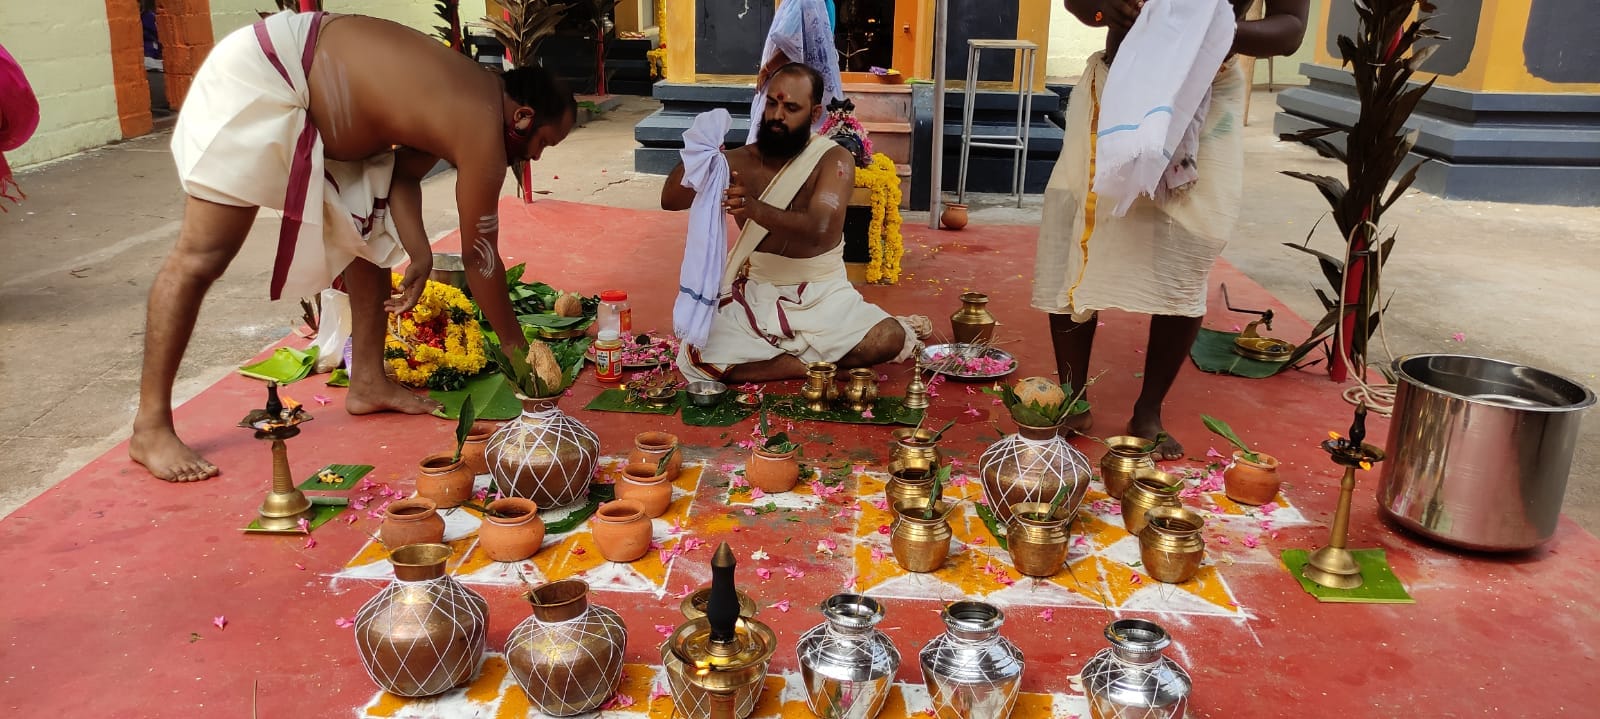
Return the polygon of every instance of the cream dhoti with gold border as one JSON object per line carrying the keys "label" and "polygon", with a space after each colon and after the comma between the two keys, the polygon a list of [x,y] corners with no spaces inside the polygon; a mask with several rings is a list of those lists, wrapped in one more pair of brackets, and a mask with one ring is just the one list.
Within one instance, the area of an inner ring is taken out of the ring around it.
{"label": "cream dhoti with gold border", "polygon": [[355,163],[324,159],[323,142],[309,115],[310,94],[307,76],[324,14],[282,12],[229,34],[215,46],[196,75],[174,129],[171,146],[182,187],[191,196],[223,205],[267,207],[283,213],[270,290],[271,299],[308,296],[328,287],[354,258],[363,258],[381,267],[394,267],[406,258],[387,207],[395,159],[392,151]]}
{"label": "cream dhoti with gold border", "polygon": [[1123,217],[1114,217],[1110,203],[1098,203],[1092,187],[1098,99],[1109,71],[1101,52],[1093,55],[1068,107],[1063,147],[1046,190],[1036,259],[1032,306],[1046,312],[1072,315],[1076,321],[1086,321],[1095,310],[1117,309],[1146,314],[1196,317],[1205,315],[1209,271],[1236,227],[1242,199],[1243,148],[1241,135],[1246,82],[1236,60],[1228,60],[1213,82],[1210,102],[1195,157],[1198,179],[1160,204],[1141,196]]}
{"label": "cream dhoti with gold border", "polygon": [[[733,366],[769,360],[787,353],[804,362],[837,362],[857,346],[875,326],[892,316],[866,301],[849,281],[843,261],[843,242],[823,254],[812,258],[791,258],[754,250],[769,232],[753,222],[747,222],[728,258],[720,297],[708,340],[702,349],[683,344],[676,364],[688,380],[718,380]],[[819,161],[836,143],[814,135],[806,148],[771,181],[760,199],[776,207],[788,207]],[[894,318],[907,328],[907,341],[900,358],[907,356],[916,336],[904,319]]]}

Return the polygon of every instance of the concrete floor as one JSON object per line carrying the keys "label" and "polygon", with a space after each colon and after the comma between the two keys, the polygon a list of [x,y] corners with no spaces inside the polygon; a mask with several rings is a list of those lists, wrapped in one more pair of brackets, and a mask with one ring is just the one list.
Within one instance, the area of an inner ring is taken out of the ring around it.
{"label": "concrete floor", "polygon": [[[0,336],[13,351],[0,361],[0,450],[14,467],[0,487],[0,512],[9,513],[126,438],[136,403],[146,292],[180,225],[183,205],[163,133],[25,170],[18,176],[29,200],[0,219],[0,265]],[[1394,294],[1385,323],[1388,346],[1396,356],[1412,352],[1462,352],[1527,363],[1595,386],[1593,358],[1600,349],[1600,258],[1582,244],[1600,223],[1600,209],[1447,201],[1414,191],[1387,214],[1400,235],[1385,284]],[[1305,318],[1322,314],[1311,288],[1323,282],[1313,259],[1279,244],[1300,241],[1328,208],[1313,187],[1276,173],[1287,168],[1337,174],[1339,168],[1303,148],[1277,142],[1271,133],[1272,95],[1258,90],[1247,131],[1247,202],[1237,236],[1224,256]],[[278,224],[275,212],[263,212],[239,257],[209,295],[180,375],[176,399],[189,398],[298,326],[300,310],[295,302],[266,303],[268,267]],[[655,107],[648,99],[627,99],[622,106],[578,131],[538,163],[535,187],[556,199],[633,208],[654,208],[661,178],[632,174],[632,126]],[[1600,417],[1587,420],[1567,494],[1566,513],[1591,532],[1600,532]],[[437,236],[454,228],[452,173],[445,173],[424,184],[425,224]],[[1039,198],[1020,210],[1004,207],[1005,198],[979,198],[975,224],[1037,224]],[[1313,242],[1326,251],[1338,250],[1337,233],[1325,221]],[[905,221],[926,223],[926,216],[912,213]]]}

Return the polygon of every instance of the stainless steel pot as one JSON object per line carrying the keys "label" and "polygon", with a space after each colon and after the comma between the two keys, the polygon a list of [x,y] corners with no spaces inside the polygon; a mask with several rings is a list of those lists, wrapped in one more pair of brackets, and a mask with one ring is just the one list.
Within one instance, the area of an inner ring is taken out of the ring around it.
{"label": "stainless steel pot", "polygon": [[433,256],[433,268],[430,275],[431,280],[455,287],[470,296],[470,290],[468,289],[464,263],[461,253],[441,253],[435,252]]}
{"label": "stainless steel pot", "polygon": [[1583,411],[1596,404],[1596,394],[1580,384],[1545,371],[1508,362],[1472,356],[1436,354],[1401,357],[1393,363],[1398,389],[1387,445],[1389,454],[1378,487],[1378,500],[1384,514],[1412,531],[1454,546],[1481,551],[1513,551],[1533,548],[1549,539],[1556,529]]}

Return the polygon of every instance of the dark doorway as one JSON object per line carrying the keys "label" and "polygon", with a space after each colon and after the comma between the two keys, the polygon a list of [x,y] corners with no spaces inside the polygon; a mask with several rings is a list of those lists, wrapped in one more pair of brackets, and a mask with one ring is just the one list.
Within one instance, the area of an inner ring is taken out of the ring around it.
{"label": "dark doorway", "polygon": [[836,0],[837,21],[835,31],[835,45],[840,57],[840,71],[845,72],[869,72],[873,67],[890,68],[893,62],[894,22],[894,0]]}

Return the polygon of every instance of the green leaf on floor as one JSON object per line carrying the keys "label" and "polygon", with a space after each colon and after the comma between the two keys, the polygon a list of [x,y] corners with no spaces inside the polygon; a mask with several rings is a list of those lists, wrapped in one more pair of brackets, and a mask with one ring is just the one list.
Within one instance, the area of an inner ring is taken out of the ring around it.
{"label": "green leaf on floor", "polygon": [[628,391],[619,389],[606,389],[601,392],[583,408],[592,411],[615,412],[661,415],[670,415],[676,413],[682,400],[682,392],[669,404],[661,406],[633,398]]}
{"label": "green leaf on floor", "polygon": [[458,419],[461,408],[467,396],[471,395],[479,420],[507,420],[520,416],[521,404],[517,398],[515,390],[500,372],[484,372],[468,380],[462,389],[447,391],[429,391],[429,396],[442,404],[441,408],[432,413],[436,416],[452,420]]}
{"label": "green leaf on floor", "polygon": [[343,368],[335,368],[326,383],[329,386],[349,388],[350,383],[350,378],[347,370]]}
{"label": "green leaf on floor", "polygon": [[[375,468],[371,465],[330,464],[313,473],[297,487],[302,490],[321,491],[339,491],[351,489],[357,484],[359,480]],[[319,476],[325,471],[340,476],[342,481],[335,483],[327,483],[320,481]]]}
{"label": "green leaf on floor", "polygon": [[754,408],[744,406],[735,401],[735,393],[729,392],[714,407],[698,407],[687,403],[686,395],[680,393],[680,397],[684,403],[682,417],[684,424],[691,426],[725,427],[735,425],[750,417],[754,412]]}
{"label": "green leaf on floor", "polygon": [[773,413],[789,419],[857,424],[890,425],[900,424],[914,426],[921,420],[922,410],[912,410],[905,408],[901,397],[883,396],[878,398],[872,410],[866,414],[846,408],[831,409],[823,412],[814,412],[807,407],[804,397],[797,395],[768,395],[765,400],[767,408]]}
{"label": "green leaf on floor", "polygon": [[1211,373],[1226,374],[1255,379],[1268,378],[1288,366],[1288,362],[1265,362],[1244,357],[1233,351],[1234,341],[1239,334],[1201,328],[1190,352],[1191,359],[1199,370]]}
{"label": "green leaf on floor", "polygon": [[546,533],[550,535],[562,534],[574,530],[596,512],[600,504],[611,501],[615,498],[615,487],[611,484],[591,483],[586,502],[582,507],[560,519],[546,524]]}
{"label": "green leaf on floor", "polygon": [[288,347],[281,347],[265,360],[240,367],[239,371],[243,376],[269,381],[274,381],[282,385],[290,384],[304,378],[309,375],[320,353],[315,345],[305,350],[300,350]]}

